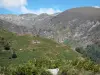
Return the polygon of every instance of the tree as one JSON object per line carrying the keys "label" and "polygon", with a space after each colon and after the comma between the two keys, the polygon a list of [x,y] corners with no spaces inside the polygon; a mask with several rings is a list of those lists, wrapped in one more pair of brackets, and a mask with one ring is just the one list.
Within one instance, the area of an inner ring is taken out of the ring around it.
{"label": "tree", "polygon": [[84,53],[83,47],[76,47],[75,50],[80,53]]}
{"label": "tree", "polygon": [[7,43],[8,44],[4,45],[4,49],[6,50],[10,50],[10,45]]}
{"label": "tree", "polygon": [[16,55],[15,51],[13,51],[12,58],[17,58],[17,53]]}
{"label": "tree", "polygon": [[9,41],[4,38],[4,37],[0,37],[0,48],[7,50],[10,50],[10,42],[7,42]]}

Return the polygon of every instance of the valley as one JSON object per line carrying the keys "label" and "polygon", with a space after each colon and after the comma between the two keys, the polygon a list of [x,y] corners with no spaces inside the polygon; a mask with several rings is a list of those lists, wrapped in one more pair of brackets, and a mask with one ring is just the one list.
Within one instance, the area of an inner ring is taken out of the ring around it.
{"label": "valley", "polygon": [[60,13],[50,15],[45,13],[39,15],[35,14],[22,14],[18,15],[12,14],[5,14],[7,15],[1,14],[0,17],[0,67],[0,74],[9,75],[52,75],[46,70],[49,69],[53,69],[58,68],[60,69],[59,74],[60,75],[100,75],[100,26],[100,10],[99,8],[89,7],[81,7],[77,8],[73,8]]}

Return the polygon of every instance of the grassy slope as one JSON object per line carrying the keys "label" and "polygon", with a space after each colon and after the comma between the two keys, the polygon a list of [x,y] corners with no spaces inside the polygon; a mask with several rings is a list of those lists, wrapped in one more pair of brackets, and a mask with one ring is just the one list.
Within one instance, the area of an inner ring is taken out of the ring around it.
{"label": "grassy slope", "polygon": [[[9,51],[5,52],[2,54],[0,54],[0,66],[4,65],[13,64],[17,64],[21,63],[26,62],[35,58],[39,58],[43,57],[41,58],[53,59],[53,60],[57,59],[61,59],[65,60],[69,59],[73,60],[74,59],[79,55],[68,47],[57,43],[51,40],[44,38],[37,37],[33,37],[28,35],[21,36],[17,36],[16,34],[0,29],[0,36],[1,36],[7,39],[12,41],[12,46],[16,51],[18,58],[16,59],[10,59],[8,58],[12,55],[11,54]],[[34,40],[37,40],[41,43],[37,44],[32,44],[33,39]],[[20,50],[21,49],[23,50]]]}

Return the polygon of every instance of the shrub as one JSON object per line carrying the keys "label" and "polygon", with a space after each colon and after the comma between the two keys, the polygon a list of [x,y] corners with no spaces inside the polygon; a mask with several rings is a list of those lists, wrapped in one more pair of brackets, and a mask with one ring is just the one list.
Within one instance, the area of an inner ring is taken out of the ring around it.
{"label": "shrub", "polygon": [[83,47],[76,47],[75,50],[80,53],[83,53]]}
{"label": "shrub", "polygon": [[[13,66],[13,65],[9,67],[6,69],[7,68],[2,69],[2,73],[5,73],[5,75],[53,75],[51,73],[46,70],[49,69],[51,67],[53,68],[55,66],[51,66],[57,64],[56,63],[55,64],[53,60],[52,63],[50,60],[50,62],[45,59],[45,60],[40,59],[42,60],[36,59],[34,60],[36,61],[31,61],[25,64],[18,65],[14,66],[16,65]],[[61,63],[64,64],[59,66],[61,67],[58,66],[60,70],[59,71],[59,75],[81,75],[79,74],[84,75],[88,75],[87,72],[94,73],[93,75],[97,73],[100,73],[100,67],[99,63],[98,65],[94,63],[87,59],[82,60],[78,59],[74,61],[69,62],[71,61],[66,61],[65,64]],[[57,62],[59,65],[58,61],[54,61]]]}
{"label": "shrub", "polygon": [[98,43],[95,44],[87,45],[86,48],[79,47],[75,48],[75,50],[83,55],[83,56],[88,58],[92,61],[97,62],[95,63],[100,63],[100,45],[99,47]]}
{"label": "shrub", "polygon": [[39,68],[34,65],[33,62],[27,62],[29,63],[18,65],[13,65],[9,66],[6,72],[4,72],[8,75],[53,75],[51,73],[47,71],[43,68]]}
{"label": "shrub", "polygon": [[85,48],[86,54],[85,55],[93,61],[97,63],[100,63],[100,47],[98,45],[94,44],[90,45],[89,45]]}
{"label": "shrub", "polygon": [[29,62],[27,64],[13,65],[9,66],[6,73],[9,73],[7,74],[5,75],[39,75],[40,71],[41,70],[37,68]]}
{"label": "shrub", "polygon": [[4,47],[5,50],[10,50],[10,45],[8,44],[7,43]]}
{"label": "shrub", "polygon": [[74,66],[70,66],[70,67],[69,69],[67,65],[64,69],[61,69],[61,72],[60,70],[59,75],[78,75],[79,74],[79,70],[75,67]]}
{"label": "shrub", "polygon": [[15,70],[14,75],[38,75],[39,72],[37,68],[29,66],[21,66],[23,67],[18,67],[16,71]]}
{"label": "shrub", "polygon": [[17,56],[14,52],[12,55],[12,58],[17,58]]}
{"label": "shrub", "polygon": [[67,71],[65,70],[64,70],[58,75],[68,75]]}
{"label": "shrub", "polygon": [[8,42],[9,40],[4,39],[6,38],[0,37],[0,46],[4,48],[6,50],[10,50],[10,42]]}
{"label": "shrub", "polygon": [[40,75],[52,75],[49,71],[43,70]]}

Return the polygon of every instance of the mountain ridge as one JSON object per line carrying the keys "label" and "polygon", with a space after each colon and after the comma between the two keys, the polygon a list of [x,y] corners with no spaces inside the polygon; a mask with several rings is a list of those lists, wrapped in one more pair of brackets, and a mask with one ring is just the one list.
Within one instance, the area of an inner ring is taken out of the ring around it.
{"label": "mountain ridge", "polygon": [[[77,7],[79,8],[75,8],[67,10],[56,15],[49,15],[44,13],[44,14],[37,15],[35,14],[25,14],[17,15],[17,16],[15,15],[11,16],[13,15],[8,15],[8,17],[4,15],[0,15],[0,19],[3,21],[4,19],[4,21],[12,24],[16,30],[19,26],[19,30],[23,32],[18,34],[22,34],[29,33],[33,35],[37,35],[48,38],[53,39],[60,43],[65,41],[66,40],[74,40],[81,43],[81,45],[94,43],[95,40],[99,40],[99,35],[100,29],[99,31],[100,21],[100,10],[99,8],[89,7]],[[8,27],[5,26],[5,28],[7,28],[10,26],[9,24]],[[2,21],[1,25],[4,25]],[[13,29],[11,28],[11,26],[9,30]]]}

